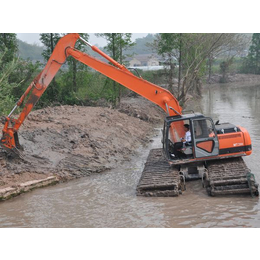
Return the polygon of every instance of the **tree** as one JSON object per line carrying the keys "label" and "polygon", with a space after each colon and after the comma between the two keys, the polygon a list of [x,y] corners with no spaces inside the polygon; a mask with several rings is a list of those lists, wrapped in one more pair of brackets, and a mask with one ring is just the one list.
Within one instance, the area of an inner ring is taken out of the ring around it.
{"label": "tree", "polygon": [[16,67],[16,61],[15,57],[12,61],[6,62],[7,57],[6,59],[5,55],[9,55],[6,50],[5,52],[0,51],[0,68],[1,66],[0,75],[0,115],[7,114],[11,109],[14,103],[14,99],[12,95],[12,88],[13,88],[12,84],[10,84],[8,79],[10,75]]}
{"label": "tree", "polygon": [[[12,61],[17,55],[18,47],[16,35],[15,33],[0,33],[0,50],[1,52],[5,52],[5,54],[6,55],[2,56],[2,66],[6,63],[8,63]],[[3,67],[0,67],[0,71],[2,68]]]}
{"label": "tree", "polygon": [[[173,54],[177,55],[177,58],[181,57],[181,60],[179,68],[179,75],[182,75],[179,79],[179,88],[177,89],[177,93],[178,94],[174,93],[178,99],[181,105],[184,105],[187,99],[187,94],[197,95],[201,95],[201,89],[202,85],[201,81],[201,77],[205,74],[207,58],[211,55],[215,56],[226,48],[230,47],[235,38],[236,34],[206,33],[208,34],[181,34],[181,36],[174,34],[171,36],[167,36],[160,34],[156,44],[157,50],[161,53],[166,53],[170,50]],[[165,42],[165,36],[168,39]],[[162,44],[164,48],[161,47]]]}
{"label": "tree", "polygon": [[[122,64],[126,56],[124,55],[124,51],[134,45],[134,44],[131,40],[132,33],[100,33],[100,34],[96,34],[97,36],[102,37],[106,39],[108,43],[105,47],[105,49],[113,59]],[[113,106],[115,106],[120,103],[120,101],[122,93],[122,86],[114,81],[113,82],[113,90],[111,99]],[[106,83],[108,86],[110,81],[111,83],[111,80],[107,79]]]}
{"label": "tree", "polygon": [[[155,40],[153,44],[150,45],[151,47],[156,49],[158,54],[162,56],[164,60],[166,80],[167,80],[168,87],[171,92],[179,98],[182,67],[182,50],[183,34],[179,33],[160,33],[162,34],[157,35]],[[178,86],[177,93],[174,89],[174,78],[175,74],[174,71],[176,67],[176,63],[178,63]]]}
{"label": "tree", "polygon": [[[43,57],[46,62],[48,61],[57,43],[61,37],[61,34],[57,33],[44,33],[40,34],[40,39],[44,46],[45,46],[43,51],[42,54]],[[40,103],[44,102],[44,98],[49,103],[57,101],[58,89],[56,82],[54,77],[53,79],[50,85],[49,84],[49,89],[41,99]]]}
{"label": "tree", "polygon": [[234,57],[232,57],[226,60],[221,62],[220,65],[220,70],[222,75],[220,79],[220,83],[226,83],[228,82],[227,77],[227,73],[230,66],[233,62]]}
{"label": "tree", "polygon": [[12,34],[0,34],[0,70],[1,78],[0,76],[1,86],[1,100],[2,110],[6,111],[14,105],[14,101],[19,99],[28,85],[35,73],[39,65],[38,63],[34,64],[28,60],[26,61],[22,59],[18,58],[18,46],[17,41],[16,34]]}
{"label": "tree", "polygon": [[[80,104],[85,103],[77,97],[77,92],[78,92],[80,88],[85,89],[87,84],[86,83],[86,79],[89,75],[86,75],[88,68],[87,66],[78,61],[74,58],[69,56],[67,59],[68,69],[64,70],[62,74],[60,81],[62,86],[60,87],[59,98],[59,102],[61,103],[74,104],[79,102],[82,103]],[[75,45],[75,48],[85,53],[88,47],[81,41],[77,41]],[[85,33],[80,33],[80,36],[87,41],[88,41],[89,35]]]}
{"label": "tree", "polygon": [[57,43],[61,37],[61,34],[57,33],[43,33],[41,34],[40,35],[40,40],[43,44],[45,46],[43,52],[42,51],[42,55],[47,63]]}
{"label": "tree", "polygon": [[20,58],[16,60],[16,66],[12,73],[11,73],[9,77],[9,81],[10,83],[14,83],[14,86],[12,91],[12,95],[18,100],[24,92],[28,87],[31,82],[35,77],[39,71],[38,70],[40,66],[39,62],[34,63],[30,60],[29,59],[25,60]]}
{"label": "tree", "polygon": [[[220,70],[222,74],[221,78],[220,79],[220,83],[224,83],[228,82],[228,80],[227,75],[229,71],[231,66],[234,62],[236,56],[241,57],[242,54],[247,47],[249,43],[249,39],[247,35],[243,34],[224,34],[224,36],[222,40],[222,47],[218,48],[213,52],[209,54],[208,61],[211,59],[211,62],[208,62],[208,64],[212,63],[214,59],[219,58],[223,60],[220,64]],[[209,74],[208,81],[210,82],[211,71],[211,67],[209,67]]]}
{"label": "tree", "polygon": [[[77,75],[79,70],[86,70],[87,66],[79,62],[73,58],[71,57],[68,58],[69,71],[72,76],[72,91],[77,91],[77,84],[78,86],[77,79]],[[75,45],[75,48],[80,51],[84,52],[86,50],[86,46],[83,42],[79,41],[77,41]],[[86,33],[80,33],[80,36],[87,41],[88,41],[89,35]]]}
{"label": "tree", "polygon": [[260,74],[260,33],[254,33],[252,37],[252,41],[247,58],[245,60],[245,72],[250,73],[256,74]]}

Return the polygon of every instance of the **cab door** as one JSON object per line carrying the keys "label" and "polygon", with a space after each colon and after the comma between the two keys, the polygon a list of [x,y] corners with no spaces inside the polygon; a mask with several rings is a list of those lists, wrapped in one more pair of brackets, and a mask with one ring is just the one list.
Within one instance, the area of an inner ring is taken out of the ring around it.
{"label": "cab door", "polygon": [[194,119],[190,122],[192,122],[192,132],[193,138],[194,152],[195,158],[201,158],[206,157],[215,156],[219,155],[219,143],[216,131],[215,126],[211,118],[202,118],[198,119]]}

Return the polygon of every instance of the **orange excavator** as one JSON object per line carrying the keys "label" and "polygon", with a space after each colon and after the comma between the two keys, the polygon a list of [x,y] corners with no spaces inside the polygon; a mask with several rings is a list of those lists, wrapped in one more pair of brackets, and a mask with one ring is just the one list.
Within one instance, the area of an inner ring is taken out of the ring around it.
{"label": "orange excavator", "polygon": [[[54,77],[69,55],[74,58],[133,91],[161,107],[167,114],[164,123],[162,143],[164,147],[158,151],[153,151],[148,159],[152,168],[150,177],[145,176],[147,171],[144,171],[137,188],[138,194],[151,196],[154,194],[159,196],[163,194],[168,196],[180,194],[185,180],[201,178],[205,187],[210,195],[241,193],[251,193],[251,195],[258,195],[258,185],[255,181],[254,176],[245,165],[242,156],[250,155],[252,152],[251,140],[248,132],[245,128],[228,123],[220,124],[214,124],[211,118],[205,117],[201,114],[192,112],[188,113],[183,112],[176,98],[167,90],[136,76],[124,66],[117,62],[100,50],[83,39],[79,34],[74,33],[66,35],[60,39],[46,65],[39,75],[34,79],[10,113],[5,119],[5,122],[0,143],[1,147],[10,154],[14,154],[22,156],[18,135],[18,130],[37,102],[43,94]],[[174,173],[173,179],[176,178],[178,183],[174,187],[162,178],[155,184],[151,183],[153,172],[161,164],[170,175]],[[113,65],[106,63],[93,57],[74,48],[75,44],[77,40],[81,40],[93,50]],[[185,135],[184,126],[188,124],[190,128],[191,141],[187,144],[178,149],[178,157],[173,153],[176,152],[175,144]],[[17,119],[13,118],[12,115],[16,109],[22,105],[28,95],[27,101],[22,111]],[[158,192],[151,192],[151,187],[158,187]],[[225,171],[221,170],[225,167]],[[142,182],[145,178],[146,182]]]}

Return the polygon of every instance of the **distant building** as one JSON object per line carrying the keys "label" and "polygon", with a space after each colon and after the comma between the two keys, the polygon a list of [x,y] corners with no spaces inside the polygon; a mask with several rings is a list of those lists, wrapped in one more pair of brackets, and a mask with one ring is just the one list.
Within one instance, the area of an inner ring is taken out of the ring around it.
{"label": "distant building", "polygon": [[159,56],[155,54],[139,54],[141,55],[136,55],[129,59],[128,60],[129,66],[131,67],[148,66],[158,66],[160,62]]}
{"label": "distant building", "polygon": [[[169,62],[168,62],[160,56],[156,54],[144,54],[140,55],[136,55],[131,58],[128,58],[127,61],[128,67],[134,69],[132,68],[143,70],[158,70],[166,68],[169,68]],[[175,65],[177,67],[178,67],[177,63],[177,59]]]}

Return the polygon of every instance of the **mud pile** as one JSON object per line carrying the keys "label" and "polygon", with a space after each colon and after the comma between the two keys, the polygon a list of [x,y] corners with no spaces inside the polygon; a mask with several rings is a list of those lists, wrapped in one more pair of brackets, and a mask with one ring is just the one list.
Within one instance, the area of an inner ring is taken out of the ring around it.
{"label": "mud pile", "polygon": [[137,148],[148,143],[153,133],[154,124],[161,123],[164,114],[162,110],[148,101],[142,98],[136,98],[123,101],[118,110],[101,107],[92,107],[70,106],[49,107],[31,112],[19,131],[19,136],[20,142],[24,149],[23,154],[26,156],[24,160],[16,158],[7,158],[3,152],[0,153],[0,188],[10,187],[29,180],[35,180],[45,178],[49,176],[57,176],[59,180],[66,180],[101,172],[107,169],[115,167],[125,160],[129,160],[130,156],[134,154]]}

